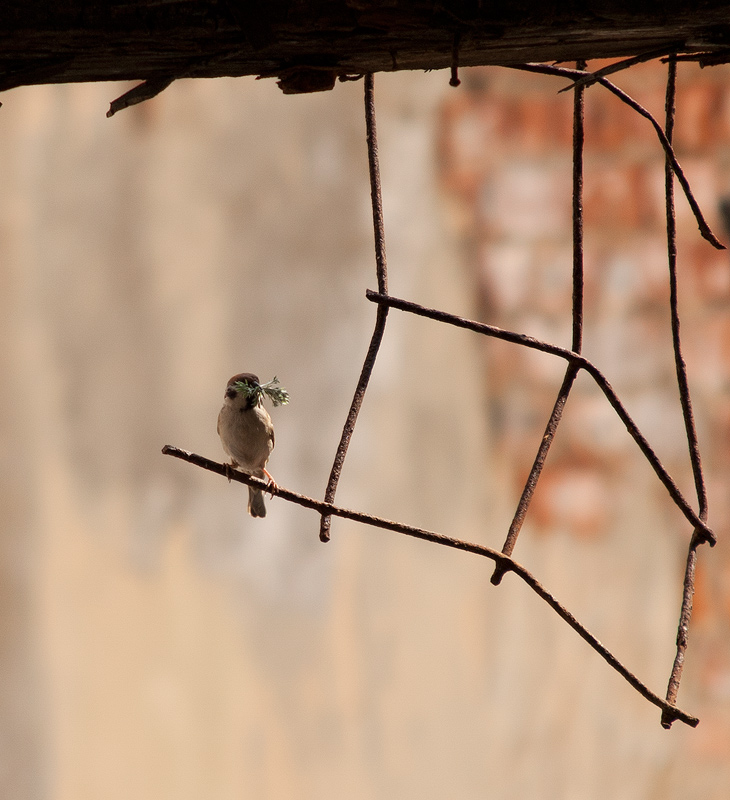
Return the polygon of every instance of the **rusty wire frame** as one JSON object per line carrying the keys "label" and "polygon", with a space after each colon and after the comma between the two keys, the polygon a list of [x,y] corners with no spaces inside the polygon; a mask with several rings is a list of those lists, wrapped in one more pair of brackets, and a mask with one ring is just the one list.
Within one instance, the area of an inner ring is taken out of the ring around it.
{"label": "rusty wire frame", "polygon": [[[496,586],[507,572],[515,573],[565,621],[640,694],[662,710],[661,725],[668,729],[676,719],[694,727],[700,720],[675,706],[687,647],[699,545],[707,541],[712,547],[717,539],[707,524],[707,498],[679,330],[674,179],[679,182],[697,221],[702,236],[718,249],[724,249],[706,222],[672,149],[676,86],[676,56],[663,50],[615,63],[596,72],[587,72],[585,62],[578,62],[575,70],[546,64],[522,64],[513,68],[568,78],[574,91],[573,126],[573,187],[572,194],[573,252],[572,333],[571,350],[516,333],[388,295],[386,254],[376,131],[373,74],[365,75],[365,110],[378,291],[366,291],[367,299],[377,304],[375,327],[333,463],[323,502],[278,486],[271,488],[261,479],[228,470],[228,466],[172,446],[164,446],[163,452],[247,485],[259,486],[286,500],[317,511],[321,515],[320,540],[329,540],[331,516],[338,516],[486,557],[496,562],[491,581]],[[560,357],[567,362],[566,372],[501,551],[416,527],[336,506],[334,500],[345,457],[385,330],[388,309],[394,308]],[[683,515],[693,527],[686,564],[675,657],[664,700],[634,675],[511,555],[575,380],[581,369],[588,373],[598,385]],[[651,123],[665,152],[666,215],[672,338],[678,386],[699,509],[693,510],[601,371],[581,354],[583,333],[583,206],[584,91],[592,84],[601,84]],[[611,73],[660,56],[668,63],[665,125],[661,126],[648,111],[604,76]]]}

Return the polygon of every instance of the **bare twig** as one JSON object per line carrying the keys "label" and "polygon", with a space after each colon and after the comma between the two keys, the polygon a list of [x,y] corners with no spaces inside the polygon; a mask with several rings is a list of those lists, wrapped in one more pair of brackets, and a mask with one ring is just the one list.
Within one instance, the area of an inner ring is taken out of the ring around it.
{"label": "bare twig", "polygon": [[716,535],[697,515],[685,498],[624,406],[610,383],[595,365],[583,356],[553,344],[541,341],[529,336],[460,317],[443,311],[424,307],[412,302],[368,290],[365,295],[370,301],[382,304],[489,336],[557,356],[575,364],[577,368],[585,370],[596,382],[667,490],[671,498],[689,522],[697,529],[696,533],[713,545],[716,543]]}
{"label": "bare twig", "polygon": [[[677,379],[695,485],[699,506],[699,517],[704,522],[707,518],[708,506],[699,448],[685,364],[681,349],[680,326],[678,305],[677,255],[673,176],[671,165],[667,159],[665,171],[666,214],[672,338]],[[694,535],[690,544],[685,570],[682,601],[676,644],[677,649],[668,684],[666,699],[668,703],[675,704],[684,664],[693,607],[694,585],[698,547],[702,540]],[[668,141],[672,141],[675,111],[676,83],[676,60],[670,59],[668,63],[665,130]],[[662,726],[669,728],[673,720],[662,713]]]}
{"label": "bare twig", "polygon": [[[572,203],[573,251],[572,322],[572,351],[579,354],[582,348],[584,283],[583,264],[583,162],[584,132],[584,88],[577,87],[574,97],[573,130],[573,180]],[[564,408],[578,372],[577,365],[569,363],[564,378],[519,501],[502,549],[505,555],[511,556],[520,532],[550,448],[562,416]],[[493,584],[498,586],[504,573],[498,563],[491,578]],[[586,66],[585,60],[576,63],[576,69],[584,70]]]}
{"label": "bare twig", "polygon": [[[387,268],[384,227],[377,141],[374,96],[374,82],[372,73],[365,76],[365,111],[369,172],[375,245],[376,265],[378,289],[381,294],[387,294]],[[374,330],[336,453],[325,493],[325,502],[333,502],[349,444],[372,372],[385,328],[388,308],[384,306],[378,306]],[[326,514],[322,516],[320,527],[320,541],[327,542],[330,537],[331,517]]]}
{"label": "bare twig", "polygon": [[694,728],[699,720],[667,702],[653,692],[632,673],[549,592],[544,588],[530,572],[514,560],[491,548],[367,514],[335,506],[278,486],[270,488],[266,481],[230,469],[230,465],[213,461],[204,457],[166,444],[162,449],[163,453],[183,460],[232,480],[271,491],[273,495],[326,515],[338,516],[365,524],[485,557],[504,566],[504,571],[515,573],[568,624],[615,670],[637,691],[646,699],[659,708],[673,720],[678,719]]}
{"label": "bare twig", "polygon": [[[627,94],[605,78],[601,77],[597,81],[652,124],[675,174],[681,186],[697,222],[701,235],[717,249],[726,249],[724,245],[719,241],[707,223],[697,202],[691,190],[689,183],[661,126],[647,110]],[[579,79],[590,74],[576,70],[544,64],[523,64],[519,65],[508,65],[512,68],[536,73],[566,77],[572,79]]]}

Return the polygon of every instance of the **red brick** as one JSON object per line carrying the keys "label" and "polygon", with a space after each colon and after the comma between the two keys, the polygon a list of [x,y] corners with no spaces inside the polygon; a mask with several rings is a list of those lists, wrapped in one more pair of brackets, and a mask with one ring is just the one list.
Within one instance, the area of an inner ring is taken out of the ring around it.
{"label": "red brick", "polygon": [[584,184],[584,221],[586,225],[600,225],[611,228],[624,227],[635,229],[655,226],[662,221],[663,205],[658,210],[650,182],[652,178],[651,170],[644,164],[635,162],[623,163],[617,158],[608,161],[588,164]]}
{"label": "red brick", "polygon": [[[608,93],[600,94],[596,91],[587,97],[585,107],[585,135],[587,148],[607,154],[614,155],[625,149],[628,143],[647,142],[648,138],[644,120],[640,118],[624,104]],[[602,87],[594,87],[597,90]]]}
{"label": "red brick", "polygon": [[682,258],[678,267],[683,295],[690,291],[702,304],[713,303],[726,303],[730,297],[730,255],[725,251],[718,251],[708,246],[705,241],[696,241],[682,249]]}
{"label": "red brick", "polygon": [[727,87],[706,81],[696,80],[679,87],[677,95],[677,106],[675,136],[676,148],[680,151],[701,154],[718,142],[727,141],[729,131],[726,125],[728,110],[728,92]]}

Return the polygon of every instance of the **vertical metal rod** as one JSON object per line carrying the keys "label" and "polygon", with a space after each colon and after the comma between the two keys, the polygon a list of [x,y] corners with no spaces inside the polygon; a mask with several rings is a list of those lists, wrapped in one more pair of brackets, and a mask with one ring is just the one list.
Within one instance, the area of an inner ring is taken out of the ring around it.
{"label": "vertical metal rod", "polygon": [[[365,110],[367,146],[374,235],[378,291],[386,295],[388,291],[386,252],[376,128],[373,75],[368,73],[365,77]],[[388,306],[378,305],[375,326],[367,353],[335,456],[325,493],[325,502],[330,503],[334,501],[337,487],[350,441],[383,337],[388,310]],[[322,514],[320,525],[320,541],[325,542],[330,539],[331,515]]]}
{"label": "vertical metal rod", "polygon": [[[674,176],[671,163],[667,157],[665,165],[665,181],[667,244],[670,285],[670,302],[672,337],[678,386],[699,508],[698,516],[704,523],[707,519],[707,497],[685,364],[681,349],[680,326],[678,303],[676,225],[674,198]],[[683,670],[693,607],[694,588],[699,545],[704,541],[696,529],[690,543],[685,570],[682,600],[676,643],[676,653],[669,679],[666,697],[667,703],[675,705]],[[665,132],[668,142],[672,142],[675,112],[677,66],[675,59],[669,58],[665,109],[666,113]],[[664,709],[661,720],[662,726],[668,729],[674,720]]]}
{"label": "vertical metal rod", "polygon": [[[671,164],[667,160],[665,167],[666,212],[669,275],[670,283],[670,303],[672,338],[677,379],[696,491],[699,504],[699,514],[705,521],[707,512],[707,499],[695,422],[693,412],[685,362],[682,354],[678,305],[676,224],[674,198],[674,178]],[[667,87],[666,108],[666,136],[671,144],[673,134],[675,110],[676,82],[676,61],[670,58],[668,66],[669,70]]]}
{"label": "vertical metal rod", "polygon": [[[581,354],[583,337],[584,273],[583,244],[583,161],[585,136],[584,127],[585,88],[577,87],[574,94],[573,129],[573,174],[572,197],[573,269],[572,318],[572,351]],[[583,71],[587,66],[585,61],[577,61],[576,69]]]}
{"label": "vertical metal rod", "polygon": [[[574,91],[573,118],[573,181],[572,204],[573,258],[572,287],[572,350],[576,353],[581,353],[583,333],[584,272],[583,255],[583,168],[584,132],[584,88],[578,85]],[[549,451],[562,416],[565,405],[579,370],[575,363],[570,363],[568,367],[543,435],[540,445],[524,487],[501,552],[508,556],[512,554]],[[495,586],[500,583],[505,572],[498,562],[490,579]],[[576,68],[583,71],[586,67],[586,61],[577,61]]]}

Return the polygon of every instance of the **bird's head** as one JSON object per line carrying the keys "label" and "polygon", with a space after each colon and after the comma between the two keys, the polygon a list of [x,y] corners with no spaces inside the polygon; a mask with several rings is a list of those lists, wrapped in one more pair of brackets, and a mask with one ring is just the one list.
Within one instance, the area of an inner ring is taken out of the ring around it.
{"label": "bird's head", "polygon": [[231,378],[228,382],[225,394],[225,400],[226,404],[243,409],[251,408],[261,403],[262,399],[262,394],[261,385],[257,376],[251,373],[239,373]]}
{"label": "bird's head", "polygon": [[232,377],[228,382],[225,395],[225,403],[243,409],[252,408],[261,404],[265,395],[269,398],[274,406],[286,405],[289,401],[289,393],[281,387],[276,376],[267,383],[261,384],[257,376],[251,373],[241,373]]}

